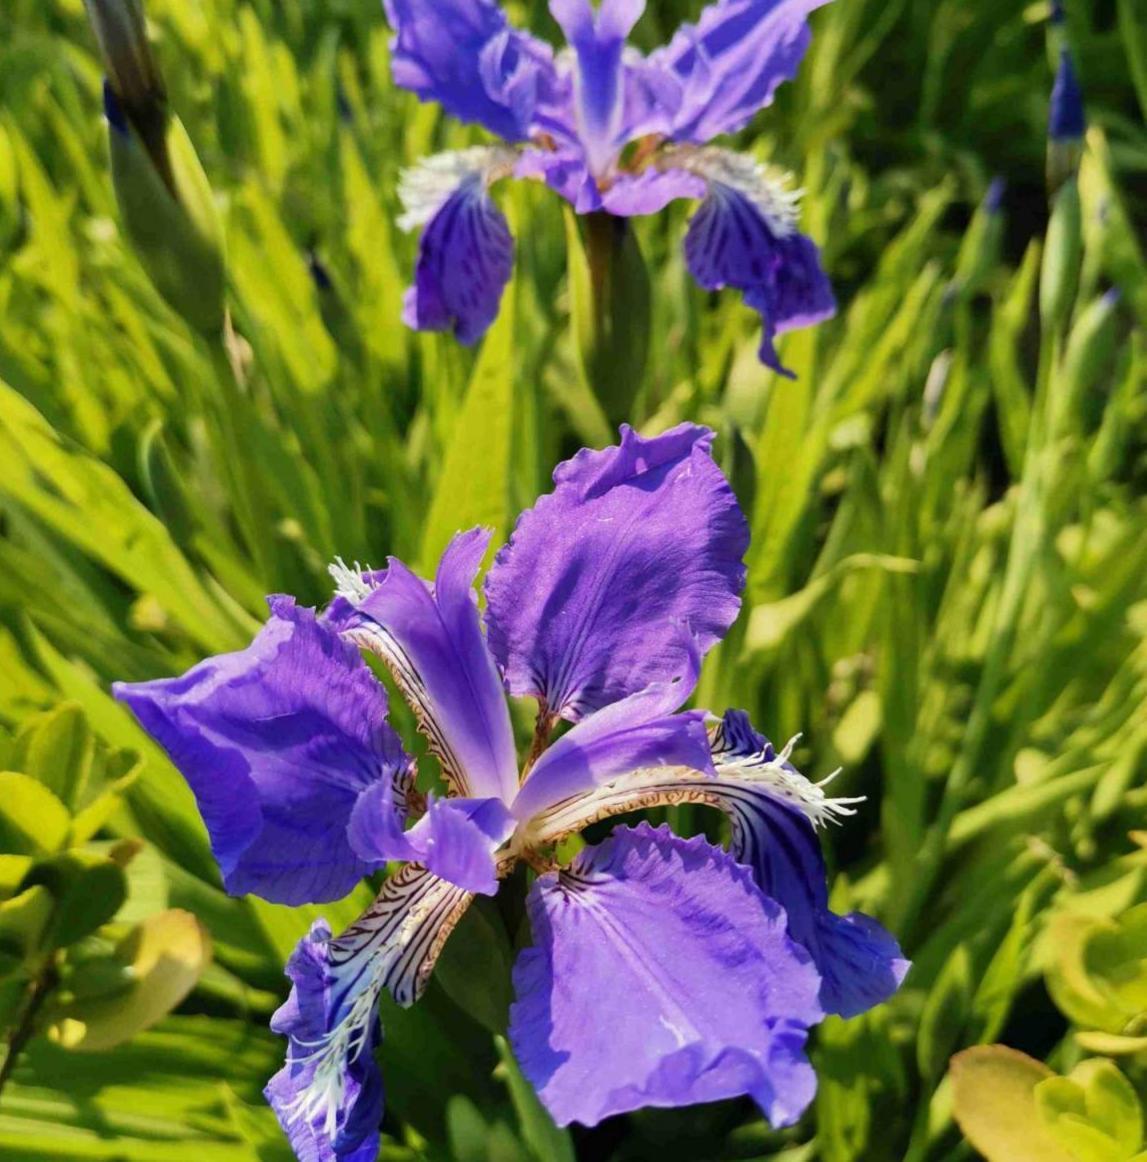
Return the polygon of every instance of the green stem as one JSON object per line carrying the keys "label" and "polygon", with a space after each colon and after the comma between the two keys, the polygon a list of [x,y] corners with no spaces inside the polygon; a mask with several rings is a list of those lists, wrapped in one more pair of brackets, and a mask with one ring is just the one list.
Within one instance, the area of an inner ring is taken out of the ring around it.
{"label": "green stem", "polygon": [[20,1055],[34,1034],[39,1013],[58,981],[55,958],[49,960],[33,982],[28,995],[28,999],[17,1023],[9,1036],[5,1059],[0,1067],[0,1096],[13,1074]]}

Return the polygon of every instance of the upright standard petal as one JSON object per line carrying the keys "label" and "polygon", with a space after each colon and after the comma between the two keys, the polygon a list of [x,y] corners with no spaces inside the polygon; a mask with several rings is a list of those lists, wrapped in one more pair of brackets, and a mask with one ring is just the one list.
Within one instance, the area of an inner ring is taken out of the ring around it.
{"label": "upright standard petal", "polygon": [[502,295],[513,271],[514,245],[506,219],[488,194],[489,184],[513,168],[505,150],[480,148],[433,156],[405,174],[399,191],[407,210],[399,222],[406,230],[423,224],[414,283],[404,298],[403,321],[415,330],[450,331],[466,346],[479,341],[497,316]]}
{"label": "upright standard petal", "polygon": [[377,1010],[379,995],[385,987],[401,1005],[409,1005],[422,993],[441,948],[471,900],[470,894],[420,869],[409,864],[387,880],[371,908],[341,936],[332,940],[329,928],[320,919],[298,946],[286,969],[293,986],[288,1000],[272,1017],[272,1029],[288,1038],[287,1062],[265,1090],[301,1162],[370,1162],[377,1156],[383,1103],[382,1080],[373,1055],[382,1035]]}
{"label": "upright standard petal", "polygon": [[677,79],[681,87],[680,102],[665,131],[675,141],[703,144],[722,134],[734,133],[745,126],[757,111],[770,104],[777,86],[794,77],[810,42],[807,15],[828,0],[719,0],[704,10],[696,25],[683,25],[668,46],[651,55],[648,63]]}
{"label": "upright standard petal", "polygon": [[550,714],[577,722],[584,715],[679,674],[687,651],[680,634],[686,626],[703,654],[722,637],[738,613],[745,572],[742,559],[748,544],[748,527],[734,495],[711,455],[712,431],[687,424],[648,440],[623,425],[620,445],[600,451],[584,451],[554,471],[555,490],[522,515],[508,544],[500,551],[486,582],[489,642],[512,695],[538,697]]}
{"label": "upright standard petal", "polygon": [[550,0],[550,9],[576,54],[574,101],[577,134],[591,172],[599,177],[608,173],[615,159],[624,123],[626,98],[625,70],[623,66],[626,38],[645,9],[645,0],[604,0],[597,9],[589,0]]}
{"label": "upright standard petal", "polygon": [[619,828],[604,844],[583,850],[568,870],[543,876],[534,885],[527,903],[535,944],[520,955],[514,970],[516,1000],[511,1010],[510,1038],[522,1069],[557,1122],[593,1125],[608,1116],[647,1106],[679,1106],[749,1094],[775,1126],[792,1124],[815,1094],[815,1076],[803,1052],[808,1028],[824,1016],[817,1001],[819,979],[806,953],[786,936],[783,910],[759,891],[748,872],[702,838],[686,841],[644,824],[633,830]]}
{"label": "upright standard petal", "polygon": [[352,602],[349,609],[341,609],[336,624],[344,636],[381,656],[410,702],[455,795],[480,799],[497,798],[509,804],[517,790],[517,761],[509,714],[499,677],[481,629],[473,583],[490,540],[489,530],[476,529],[455,536],[442,557],[433,588],[392,557],[386,571],[361,578],[335,571],[342,581],[341,596]]}
{"label": "upright standard petal", "polygon": [[377,782],[387,782],[410,762],[386,720],[387,695],[353,647],[291,598],[271,598],[271,619],[247,650],[206,660],[180,678],[114,687],[116,696],[130,707],[144,728],[163,746],[194,792],[228,891],[237,894],[252,892],[279,903],[323,902],[343,897],[379,863],[361,859],[348,843],[347,826],[359,795]]}
{"label": "upright standard petal", "polygon": [[658,683],[590,714],[543,752],[514,801],[513,814],[523,823],[554,805],[637,769],[679,766],[713,774],[705,711],[675,713],[696,686],[700,657],[691,650],[688,668],[676,681]]}
{"label": "upright standard petal", "polygon": [[552,131],[565,129],[566,83],[557,75],[550,46],[511,26],[495,0],[383,0],[387,18],[395,34],[392,44],[392,66],[395,83],[416,93],[422,101],[435,101],[460,120],[479,124],[509,142],[523,141],[536,129]]}
{"label": "upright standard petal", "polygon": [[796,230],[795,197],[753,160],[724,150],[704,150],[688,158],[686,165],[709,182],[709,195],[691,218],[685,241],[686,264],[700,286],[711,291],[731,286],[744,292],[746,304],[761,313],[763,326],[760,360],[784,375],[792,375],[781,364],[772,340],[788,330],[812,325],[834,315],[837,305],[814,243]]}

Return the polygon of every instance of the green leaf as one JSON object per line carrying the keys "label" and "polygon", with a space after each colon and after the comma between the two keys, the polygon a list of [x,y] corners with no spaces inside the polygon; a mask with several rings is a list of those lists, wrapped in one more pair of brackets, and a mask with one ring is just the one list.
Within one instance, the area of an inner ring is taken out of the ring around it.
{"label": "green leaf", "polygon": [[505,1033],[512,996],[511,978],[512,952],[499,911],[491,898],[478,897],[469,906],[448,939],[435,967],[435,979],[456,1004],[491,1032]]}
{"label": "green leaf", "polygon": [[54,948],[62,948],[72,945],[95,931],[117,914],[127,896],[127,880],[121,867],[107,857],[75,851],[36,862],[26,876],[22,887],[43,886],[51,892],[54,903],[52,918],[43,938]]}
{"label": "green leaf", "polygon": [[66,1048],[93,1052],[115,1047],[160,1021],[188,995],[210,961],[210,936],[191,913],[172,910],[145,920],[127,935],[116,949],[116,958],[131,971],[132,985],[125,991],[68,1006],[51,1031],[54,1041]]}
{"label": "green leaf", "polygon": [[494,530],[494,547],[503,539],[509,524],[513,418],[514,410],[516,282],[511,282],[505,293],[499,315],[484,341],[463,400],[457,413],[424,528],[420,556],[424,569],[432,575],[442,552],[456,532],[480,525]]}
{"label": "green leaf", "polygon": [[8,854],[38,855],[55,853],[61,849],[68,837],[70,818],[66,807],[51,791],[30,776],[14,772],[0,772],[0,852]]}
{"label": "green leaf", "polygon": [[922,1075],[927,1078],[939,1077],[966,1024],[971,1006],[972,978],[971,960],[966,946],[961,944],[955,950],[942,969],[925,1003],[921,1016],[917,1044],[917,1058]]}
{"label": "green leaf", "polygon": [[967,1139],[990,1162],[1075,1162],[1071,1154],[1057,1143],[1038,1118],[1035,1097],[1036,1086],[1055,1075],[1045,1065],[1018,1051],[997,1044],[965,1050],[952,1058],[950,1069],[954,1116]]}
{"label": "green leaf", "polygon": [[537,1162],[577,1162],[570,1133],[557,1126],[532,1087],[522,1074],[506,1039],[500,1036],[495,1039],[501,1062],[501,1076],[507,1087],[519,1120],[522,1137]]}
{"label": "green leaf", "polygon": [[36,957],[43,948],[45,931],[50,923],[54,904],[51,893],[43,887],[34,886],[0,904],[0,977],[16,971]]}
{"label": "green leaf", "polygon": [[94,754],[94,739],[82,710],[78,704],[68,702],[25,723],[17,738],[12,766],[41,782],[67,807],[74,810],[90,775]]}

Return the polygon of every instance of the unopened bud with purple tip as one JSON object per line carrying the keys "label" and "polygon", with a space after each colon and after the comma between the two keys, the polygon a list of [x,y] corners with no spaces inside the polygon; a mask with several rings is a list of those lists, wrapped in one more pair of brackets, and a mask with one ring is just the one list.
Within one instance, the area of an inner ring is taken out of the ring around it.
{"label": "unopened bud with purple tip", "polygon": [[106,71],[104,98],[113,184],[124,232],[158,292],[192,327],[212,337],[222,333],[225,311],[225,267],[223,235],[210,185],[182,123],[168,108],[165,86],[147,39],[145,21],[139,0],[84,0]]}
{"label": "unopened bud with purple tip", "polygon": [[1060,50],[1059,63],[1051,95],[1049,119],[1047,172],[1049,189],[1055,191],[1069,177],[1074,175],[1078,170],[1086,124],[1083,97],[1070,49],[1065,46]]}
{"label": "unopened bud with purple tip", "polygon": [[949,298],[964,300],[980,291],[996,266],[1000,256],[1004,223],[1001,211],[1007,184],[1003,176],[997,176],[991,182],[969,225],[958,255],[955,275],[949,288]]}

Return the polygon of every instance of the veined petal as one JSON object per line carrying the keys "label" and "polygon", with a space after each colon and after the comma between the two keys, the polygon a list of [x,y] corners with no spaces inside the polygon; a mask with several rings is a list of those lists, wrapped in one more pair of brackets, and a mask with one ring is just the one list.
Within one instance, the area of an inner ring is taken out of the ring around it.
{"label": "veined petal", "polygon": [[271,1020],[273,1030],[289,1038],[286,1064],[267,1086],[266,1094],[300,1159],[308,1162],[368,1162],[377,1155],[383,1099],[381,1078],[373,1056],[382,1034],[376,1006],[383,987],[402,1005],[410,1005],[422,992],[442,946],[470,902],[470,894],[410,864],[388,879],[372,907],[344,935],[332,940],[329,928],[320,919],[298,946],[286,969],[293,986],[289,998]]}
{"label": "veined petal", "polygon": [[722,134],[734,133],[745,126],[757,111],[770,104],[777,86],[794,77],[810,42],[807,15],[828,0],[718,0],[703,11],[696,25],[683,25],[668,46],[650,55],[649,63],[678,79],[683,93],[668,128],[668,136],[675,141],[703,144]]}
{"label": "veined petal", "polygon": [[386,783],[410,763],[387,720],[387,695],[356,651],[313,613],[284,596],[270,599],[272,617],[247,650],[206,660],[179,678],[113,687],[117,698],[129,706],[143,727],[162,745],[193,790],[229,893],[252,892],[279,903],[325,902],[344,896],[379,863],[361,859],[348,843],[347,826],[359,795],[378,782]]}
{"label": "veined petal", "polygon": [[645,0],[604,0],[596,9],[590,0],[550,0],[550,10],[576,54],[574,100],[577,134],[591,172],[600,177],[609,170],[615,158],[624,123],[626,99],[624,61],[626,38],[645,9]]}
{"label": "veined petal", "polygon": [[731,855],[751,870],[760,889],[786,909],[789,935],[809,950],[822,977],[820,1000],[826,1011],[851,1017],[885,1000],[897,990],[909,967],[893,937],[872,919],[859,913],[841,917],[829,909],[825,866],[815,828],[832,818],[852,814],[853,799],[829,799],[821,787],[808,781],[789,764],[787,750],[779,753],[755,731],[742,711],[729,711],[711,737],[716,777],[683,768],[638,770],[545,809],[521,828],[520,842],[525,845],[553,843],[604,818],[654,807],[693,803],[717,808],[729,815],[733,830]]}
{"label": "veined petal", "polygon": [[663,170],[649,168],[637,174],[621,173],[601,194],[602,208],[615,215],[625,217],[655,214],[676,199],[699,199],[705,197],[708,187],[703,179],[683,169],[672,168]]}
{"label": "veined petal", "polygon": [[382,782],[361,795],[350,821],[348,835],[353,848],[365,859],[380,861],[399,860],[418,863],[439,877],[472,892],[493,895],[497,890],[497,869],[494,853],[513,831],[513,819],[501,799],[439,799],[431,797],[424,815],[408,830],[403,829],[407,817],[395,803],[393,791]]}
{"label": "veined petal", "polygon": [[343,567],[333,570],[349,608],[340,609],[336,626],[345,637],[377,654],[386,664],[418,716],[420,727],[442,765],[453,795],[483,799],[496,797],[509,804],[517,790],[516,754],[508,710],[499,677],[481,629],[473,584],[490,539],[490,530],[476,529],[456,535],[443,554],[433,588],[393,557],[384,572],[349,577]]}
{"label": "veined petal", "polygon": [[649,440],[622,426],[620,446],[582,453],[555,469],[555,490],[522,515],[508,544],[500,551],[486,581],[488,640],[512,695],[539,697],[549,713],[572,720],[680,674],[685,651],[680,627],[687,626],[702,654],[720,639],[738,614],[749,530],[732,491],[710,454],[713,432],[688,423]]}
{"label": "veined petal", "polygon": [[803,1052],[808,1028],[824,1016],[817,1001],[818,977],[807,954],[786,936],[783,910],[759,891],[747,870],[701,838],[686,841],[644,824],[633,830],[620,828],[604,844],[583,850],[569,869],[537,879],[527,901],[535,945],[521,953],[514,970],[516,1000],[511,1009],[510,1039],[523,1070],[558,1123],[595,1124],[605,1117],[645,1106],[678,1106],[750,1094],[777,1127],[793,1123],[813,1098],[816,1078]]}
{"label": "veined petal", "polygon": [[396,34],[392,43],[392,66],[395,83],[416,93],[421,100],[438,102],[452,115],[466,122],[478,123],[509,142],[524,141],[536,128],[551,131],[566,127],[563,115],[568,104],[567,84],[557,75],[550,46],[522,31],[512,28],[495,0],[384,0],[387,19]]}
{"label": "veined petal", "polygon": [[653,684],[640,692],[609,705],[584,718],[543,753],[513,802],[513,813],[518,820],[527,821],[545,809],[637,769],[680,766],[714,774],[703,711],[675,713],[692,692],[698,679],[700,658],[694,651],[688,659],[688,668],[677,680]]}
{"label": "veined petal", "polygon": [[784,375],[792,375],[781,364],[772,342],[776,335],[792,329],[812,325],[832,316],[837,308],[831,286],[823,271],[815,243],[796,231],[796,195],[751,158],[724,150],[681,151],[680,164],[709,182],[709,194],[693,216],[685,239],[686,261],[691,274],[704,289],[713,290],[731,286],[744,292],[746,304],[762,314],[763,332],[760,359]]}
{"label": "veined petal", "polygon": [[513,272],[514,244],[505,217],[489,196],[488,185],[513,171],[517,156],[512,151],[479,147],[468,150],[435,155],[404,173],[399,191],[406,210],[399,223],[406,230],[423,224],[414,284],[405,294],[403,321],[414,330],[450,331],[467,346],[478,341],[496,318],[502,294]]}

